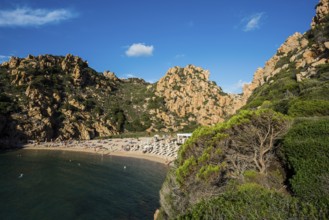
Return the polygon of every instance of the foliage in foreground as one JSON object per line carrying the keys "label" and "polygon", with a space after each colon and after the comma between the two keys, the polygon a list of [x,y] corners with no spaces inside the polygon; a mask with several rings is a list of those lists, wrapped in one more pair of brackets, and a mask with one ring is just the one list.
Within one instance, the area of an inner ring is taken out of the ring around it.
{"label": "foliage in foreground", "polygon": [[[176,164],[177,167],[169,172],[160,193],[160,203],[165,213],[171,218],[186,212],[189,208],[205,199],[209,199],[214,198],[226,191],[227,184],[233,180],[241,183],[254,182],[268,188],[280,188],[282,184],[283,178],[278,169],[279,167],[275,159],[275,153],[276,143],[289,127],[290,123],[290,118],[274,111],[269,109],[260,109],[256,111],[242,111],[226,122],[210,127],[202,127],[196,130],[186,143],[181,147]],[[247,171],[256,175],[244,176]]]}
{"label": "foliage in foreground", "polygon": [[228,181],[224,191],[211,198],[206,198],[194,205],[190,205],[182,216],[177,219],[329,219],[329,117],[313,117],[311,118],[297,118],[288,133],[284,136],[280,150],[282,156],[283,162],[287,168],[287,176],[286,183],[288,183],[292,194],[288,194],[281,184],[281,188],[265,187],[262,175],[254,170],[248,170],[244,172],[244,178],[243,182],[234,180],[235,185],[232,189]]}
{"label": "foliage in foreground", "polygon": [[265,189],[256,184],[246,184],[238,187],[237,191],[229,191],[218,197],[209,201],[203,201],[193,207],[188,213],[177,218],[181,220],[186,219],[266,219],[326,219],[328,216],[328,207],[324,206],[320,207],[315,206],[310,203],[306,203],[290,196],[281,194],[271,190]]}
{"label": "foliage in foreground", "polygon": [[233,117],[228,121],[217,125],[213,127],[203,127],[196,130],[191,137],[182,147],[179,152],[178,163],[178,167],[176,173],[178,182],[185,185],[194,180],[205,180],[217,184],[223,181],[221,176],[225,175],[230,178],[240,178],[244,171],[248,169],[256,170],[262,174],[266,174],[270,165],[271,160],[276,141],[287,131],[290,123],[290,118],[269,109],[261,109],[256,111],[242,111]]}

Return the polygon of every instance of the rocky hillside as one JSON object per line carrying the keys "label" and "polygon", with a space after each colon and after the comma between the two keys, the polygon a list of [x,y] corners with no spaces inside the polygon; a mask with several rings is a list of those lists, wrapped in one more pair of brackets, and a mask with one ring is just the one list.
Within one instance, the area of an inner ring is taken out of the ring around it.
{"label": "rocky hillside", "polygon": [[243,102],[247,102],[253,91],[264,84],[268,85],[273,83],[276,75],[292,70],[294,79],[298,82],[315,77],[318,73],[318,71],[329,63],[328,55],[329,51],[329,28],[328,23],[329,19],[328,15],[329,11],[328,6],[328,0],[323,0],[316,6],[316,15],[313,19],[310,30],[304,34],[296,33],[291,36],[281,45],[276,54],[269,60],[268,60],[263,68],[259,68],[254,74],[251,84],[245,85],[243,89]]}
{"label": "rocky hillside", "polygon": [[313,19],[310,30],[303,34],[295,33],[282,44],[275,55],[261,68],[256,71],[252,83],[244,87],[244,93],[241,98],[244,105],[239,112],[223,122],[209,127],[199,127],[180,149],[175,165],[169,172],[160,192],[161,209],[158,213],[157,219],[328,219],[329,215],[329,143],[329,7],[329,0],[321,0],[316,7],[316,15]]}
{"label": "rocky hillside", "polygon": [[155,95],[153,86],[141,79],[134,78],[128,79],[118,79],[114,73],[107,71],[99,73],[89,67],[87,62],[78,57],[70,55],[64,56],[41,55],[35,57],[30,55],[26,58],[13,57],[7,62],[0,64],[0,118],[1,122],[0,133],[0,138],[5,145],[15,142],[24,142],[28,140],[34,140],[43,141],[47,140],[90,139],[97,137],[110,136],[125,132],[147,131],[159,130],[164,127],[156,116],[151,114],[152,109],[161,109],[160,98]]}
{"label": "rocky hillside", "polygon": [[156,95],[164,98],[165,105],[170,112],[164,112],[160,110],[156,110],[157,116],[163,119],[164,123],[169,126],[175,123],[177,117],[185,119],[185,123],[188,124],[192,122],[203,125],[211,125],[222,121],[227,117],[233,114],[236,110],[240,108],[241,99],[239,95],[225,94],[220,87],[217,86],[216,83],[209,80],[209,71],[203,69],[192,65],[189,65],[184,68],[178,67],[171,68],[164,77],[159,80],[156,85]]}
{"label": "rocky hillside", "polygon": [[119,132],[115,124],[102,111],[102,105],[107,104],[103,94],[109,94],[114,88],[114,84],[113,80],[108,80],[105,76],[97,74],[95,71],[89,68],[87,63],[80,58],[69,55],[65,57],[59,57],[47,55],[35,57],[31,55],[24,59],[12,57],[9,62],[6,62],[1,65],[1,102],[2,126],[1,137],[10,140],[22,140],[31,139],[35,140],[66,139],[74,138],[85,139],[89,139],[98,136],[108,136]]}
{"label": "rocky hillside", "polygon": [[157,84],[150,84],[141,79],[134,78],[128,79],[118,79],[114,73],[107,71],[99,73],[89,67],[87,62],[76,56],[71,55],[63,56],[42,55],[38,56],[29,55],[25,58],[12,57],[9,61],[1,64],[0,69],[0,118],[1,122],[0,137],[9,143],[14,141],[63,139],[91,139],[97,137],[109,136],[125,132],[148,131],[167,131],[190,130],[200,125],[209,125],[221,121],[230,114],[234,113],[240,100],[239,96],[224,94],[220,88],[214,83],[209,81],[209,73],[201,68],[190,65],[184,68],[174,67]]}

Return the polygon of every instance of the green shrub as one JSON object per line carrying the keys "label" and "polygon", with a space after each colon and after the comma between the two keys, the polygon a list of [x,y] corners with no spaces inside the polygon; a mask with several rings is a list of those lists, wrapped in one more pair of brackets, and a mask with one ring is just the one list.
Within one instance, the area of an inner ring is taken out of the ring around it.
{"label": "green shrub", "polygon": [[288,176],[288,181],[290,182],[293,193],[298,197],[306,201],[312,202],[316,204],[329,204],[329,191],[328,187],[329,183],[329,120],[328,116],[323,118],[300,119],[296,121],[292,128],[284,138],[283,145],[281,149],[284,156],[284,160],[290,172],[290,176]]}
{"label": "green shrub", "polygon": [[7,96],[4,94],[0,94],[0,114],[5,114],[9,112],[10,111],[11,103],[11,99]]}
{"label": "green shrub", "polygon": [[290,56],[283,56],[285,57],[281,57],[281,58],[276,64],[275,69],[280,68],[286,64],[289,64],[290,62]]}
{"label": "green shrub", "polygon": [[273,191],[265,189],[258,185],[253,183],[241,185],[236,191],[229,191],[214,199],[207,201],[200,202],[189,210],[186,214],[182,215],[176,218],[181,220],[186,219],[262,219],[328,219],[328,206],[318,207],[308,203],[302,202],[299,200],[286,195],[283,195]]}
{"label": "green shrub", "polygon": [[[289,118],[270,109],[260,109],[256,111],[243,110],[224,123],[220,123],[211,127],[200,127],[193,132],[192,137],[189,138],[180,149],[178,153],[177,167],[177,181],[186,185],[191,184],[199,180],[206,180],[203,182],[212,185],[216,185],[224,184],[227,179],[224,173],[229,173],[233,175],[238,176],[241,171],[238,165],[232,165],[234,159],[238,154],[242,158],[249,158],[247,163],[249,167],[253,167],[263,174],[266,174],[269,161],[267,157],[272,154],[275,141],[280,138],[289,126]],[[260,155],[259,153],[263,148],[269,148],[264,154]],[[263,159],[268,164],[260,164]],[[271,135],[265,135],[271,131]],[[191,160],[196,162],[191,164]],[[256,159],[253,157],[256,153]]]}
{"label": "green shrub", "polygon": [[325,64],[324,64],[316,66],[317,75],[316,73],[316,75],[318,78],[328,80],[327,76],[328,78],[329,68],[329,63]]}
{"label": "green shrub", "polygon": [[190,158],[184,161],[183,165],[179,167],[176,171],[176,173],[177,181],[181,184],[183,184],[184,180],[184,179],[191,171],[196,164],[197,163],[195,158],[193,157]]}
{"label": "green shrub", "polygon": [[319,24],[314,27],[316,28],[313,28],[306,32],[306,36],[309,42],[309,46],[311,46],[315,43],[320,44],[329,40],[329,15],[325,15],[327,16],[321,20],[323,20],[323,24]]}
{"label": "green shrub", "polygon": [[289,109],[288,114],[295,117],[298,116],[296,117],[320,116],[324,116],[329,115],[329,101],[323,100],[309,100],[305,101],[297,100],[299,101],[294,102]]}
{"label": "green shrub", "polygon": [[156,96],[155,98],[151,98],[148,104],[148,109],[160,109],[164,107],[165,105],[165,101],[163,97]]}
{"label": "green shrub", "polygon": [[271,84],[266,83],[260,87],[255,90],[248,100],[247,104],[242,109],[253,109],[263,105],[263,103],[269,101],[274,104],[268,107],[273,109],[282,113],[286,113],[287,109],[287,106],[291,100],[294,100],[300,93],[300,88],[299,84],[296,80],[294,70],[290,70],[282,71],[270,79],[275,81]]}

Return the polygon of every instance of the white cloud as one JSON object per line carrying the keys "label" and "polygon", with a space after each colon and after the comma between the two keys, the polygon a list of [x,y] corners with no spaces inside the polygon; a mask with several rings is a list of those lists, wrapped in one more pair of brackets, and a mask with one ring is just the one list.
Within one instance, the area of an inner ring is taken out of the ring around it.
{"label": "white cloud", "polygon": [[136,78],[136,76],[132,74],[126,74],[126,77],[129,78]]}
{"label": "white cloud", "polygon": [[258,13],[251,16],[247,17],[242,20],[243,23],[247,23],[244,26],[244,27],[243,31],[248,32],[248,31],[252,31],[260,28],[261,19],[264,17],[264,13],[262,12],[263,13]]}
{"label": "white cloud", "polygon": [[176,56],[175,54],[175,59],[178,59],[186,57],[185,56],[185,54],[177,54]]}
{"label": "white cloud", "polygon": [[0,63],[5,62],[9,60],[11,56],[0,55]]}
{"label": "white cloud", "polygon": [[133,57],[148,56],[152,56],[153,54],[154,46],[152,45],[148,46],[143,43],[135,43],[131,45],[125,53],[128,57]]}
{"label": "white cloud", "polygon": [[156,82],[156,80],[150,79],[146,79],[145,81],[152,84]]}
{"label": "white cloud", "polygon": [[75,16],[73,13],[67,10],[63,9],[50,10],[44,9],[19,8],[12,10],[0,10],[0,26],[4,27],[7,26],[39,26],[51,23],[56,23],[65,20],[69,19]]}
{"label": "white cloud", "polygon": [[242,91],[242,89],[245,84],[249,84],[251,82],[247,82],[240,80],[238,82],[232,85],[227,86],[223,86],[223,88],[224,92],[231,93],[235,93],[235,94],[243,92]]}

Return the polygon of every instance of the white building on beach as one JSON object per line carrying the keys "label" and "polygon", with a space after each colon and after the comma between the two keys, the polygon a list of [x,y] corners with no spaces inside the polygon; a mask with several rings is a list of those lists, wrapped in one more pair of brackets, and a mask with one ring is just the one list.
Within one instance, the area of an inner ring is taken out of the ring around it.
{"label": "white building on beach", "polygon": [[192,133],[178,133],[177,136],[177,143],[182,144],[184,144],[187,139],[192,136]]}

